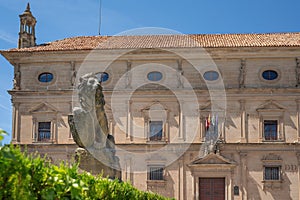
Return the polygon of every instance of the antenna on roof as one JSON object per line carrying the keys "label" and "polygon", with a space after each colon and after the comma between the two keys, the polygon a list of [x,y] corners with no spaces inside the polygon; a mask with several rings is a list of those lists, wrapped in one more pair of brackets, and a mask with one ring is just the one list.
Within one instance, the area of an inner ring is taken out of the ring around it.
{"label": "antenna on roof", "polygon": [[101,26],[102,16],[102,0],[99,0],[99,24],[98,31],[98,35],[101,35],[101,31],[100,33],[101,30]]}

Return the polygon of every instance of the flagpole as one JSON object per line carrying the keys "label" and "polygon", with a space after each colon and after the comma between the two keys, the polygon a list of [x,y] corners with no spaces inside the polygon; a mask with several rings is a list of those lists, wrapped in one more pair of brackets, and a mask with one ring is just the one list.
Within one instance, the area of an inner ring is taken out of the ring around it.
{"label": "flagpole", "polygon": [[98,31],[98,35],[101,35],[101,30],[102,16],[102,0],[100,0],[99,3],[99,24]]}

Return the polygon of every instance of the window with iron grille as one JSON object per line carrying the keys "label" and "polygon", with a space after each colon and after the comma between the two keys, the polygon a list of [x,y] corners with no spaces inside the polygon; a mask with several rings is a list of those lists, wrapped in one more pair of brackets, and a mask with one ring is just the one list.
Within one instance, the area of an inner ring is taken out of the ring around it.
{"label": "window with iron grille", "polygon": [[280,180],[280,167],[278,166],[265,166],[264,169],[264,180]]}
{"label": "window with iron grille", "polygon": [[149,166],[148,169],[149,170],[148,173],[148,180],[164,180],[163,177],[164,167],[162,166]]}
{"label": "window with iron grille", "polygon": [[37,140],[40,142],[49,142],[51,138],[51,122],[39,122],[38,125],[38,135]]}
{"label": "window with iron grille", "polygon": [[271,141],[278,140],[278,121],[276,120],[264,120],[264,140]]}
{"label": "window with iron grille", "polygon": [[149,135],[150,141],[158,141],[162,140],[163,132],[163,122],[161,121],[150,121],[150,133]]}

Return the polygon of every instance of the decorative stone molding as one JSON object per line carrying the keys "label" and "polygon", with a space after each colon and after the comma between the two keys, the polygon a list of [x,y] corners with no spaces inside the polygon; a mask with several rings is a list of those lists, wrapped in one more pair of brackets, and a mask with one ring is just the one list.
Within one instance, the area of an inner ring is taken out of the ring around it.
{"label": "decorative stone molding", "polygon": [[246,61],[245,59],[241,59],[240,73],[239,76],[239,88],[245,88],[246,71]]}
{"label": "decorative stone molding", "polygon": [[298,164],[300,167],[300,152],[296,152],[297,162],[298,160]]}
{"label": "decorative stone molding", "polygon": [[260,138],[259,136],[260,142],[264,141],[263,129],[264,127],[264,120],[276,120],[278,123],[278,139],[275,141],[281,142],[285,140],[284,125],[284,116],[286,109],[285,107],[276,102],[272,100],[270,100],[265,103],[261,105],[256,109],[259,115],[259,119],[260,131],[259,129]]}
{"label": "decorative stone molding", "polygon": [[13,85],[13,89],[18,90],[22,89],[21,88],[21,77],[20,64],[16,64],[14,76]]}
{"label": "decorative stone molding", "polygon": [[[277,82],[281,79],[281,72],[279,67],[273,66],[264,66],[266,67],[262,67],[260,70],[258,75],[260,80],[264,83],[271,84],[273,84]],[[278,76],[276,79],[272,80],[265,80],[262,75],[264,71],[268,71],[266,70],[271,70],[277,72]]]}
{"label": "decorative stone molding", "polygon": [[141,110],[142,115],[144,119],[145,134],[144,134],[147,139],[148,142],[150,137],[149,134],[149,122],[152,121],[158,120],[163,122],[163,131],[162,140],[157,142],[164,142],[168,141],[169,131],[169,112],[170,112],[166,107],[165,105],[158,101],[155,101]]}
{"label": "decorative stone molding", "polygon": [[182,69],[182,59],[178,59],[180,60],[177,60],[177,63],[178,67],[176,75],[177,75],[177,82],[178,80],[177,88],[183,88],[184,86],[184,76],[183,78],[184,71]]}
{"label": "decorative stone molding", "polygon": [[281,164],[282,160],[281,157],[278,155],[273,153],[269,153],[269,154],[264,156],[262,159],[263,162],[280,162]]}
{"label": "decorative stone molding", "polygon": [[282,177],[282,160],[280,156],[276,154],[272,153],[270,153],[266,155],[262,158],[263,166],[263,167],[274,166],[278,166],[280,171],[279,170],[280,176],[279,174],[280,179],[278,180],[264,180],[262,181],[263,185],[263,190],[278,190],[282,189],[283,180]]}
{"label": "decorative stone molding", "polygon": [[74,85],[75,87],[76,76],[77,78],[77,73],[75,63],[76,62],[72,61],[70,62],[71,68],[71,79],[70,80],[72,88]]}
{"label": "decorative stone molding", "polygon": [[236,163],[233,161],[231,161],[228,159],[219,154],[209,153],[211,154],[209,154],[202,158],[198,158],[190,163],[188,166],[191,168],[195,168],[199,167],[203,168],[204,167],[213,167],[218,168],[219,165],[225,167],[231,168],[236,166]]}
{"label": "decorative stone molding", "polygon": [[132,76],[131,74],[132,62],[129,60],[128,59],[126,63],[127,67],[125,82],[125,88],[132,88],[131,86]]}
{"label": "decorative stone molding", "polygon": [[297,81],[296,87],[298,87],[300,84],[300,62],[299,58],[296,57],[295,59],[296,65],[296,69],[295,70],[296,74],[295,72],[296,77],[296,81]]}

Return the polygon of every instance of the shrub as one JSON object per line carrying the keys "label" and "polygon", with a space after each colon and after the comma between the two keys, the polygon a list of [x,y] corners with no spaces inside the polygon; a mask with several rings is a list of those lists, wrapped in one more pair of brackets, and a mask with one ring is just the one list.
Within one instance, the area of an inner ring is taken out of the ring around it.
{"label": "shrub", "polygon": [[130,184],[125,182],[119,182],[119,180],[111,180],[100,177],[102,176],[95,177],[88,173],[78,173],[78,166],[75,164],[71,165],[67,163],[62,163],[58,166],[51,164],[44,158],[40,158],[37,154],[27,155],[26,151],[22,152],[18,146],[9,145],[1,148],[0,151],[0,199],[44,199],[48,200],[57,199],[74,199],[79,200],[83,199],[88,200],[100,199],[111,200],[120,199],[124,200],[129,199],[147,200],[156,199],[168,199],[153,193],[139,191]]}

